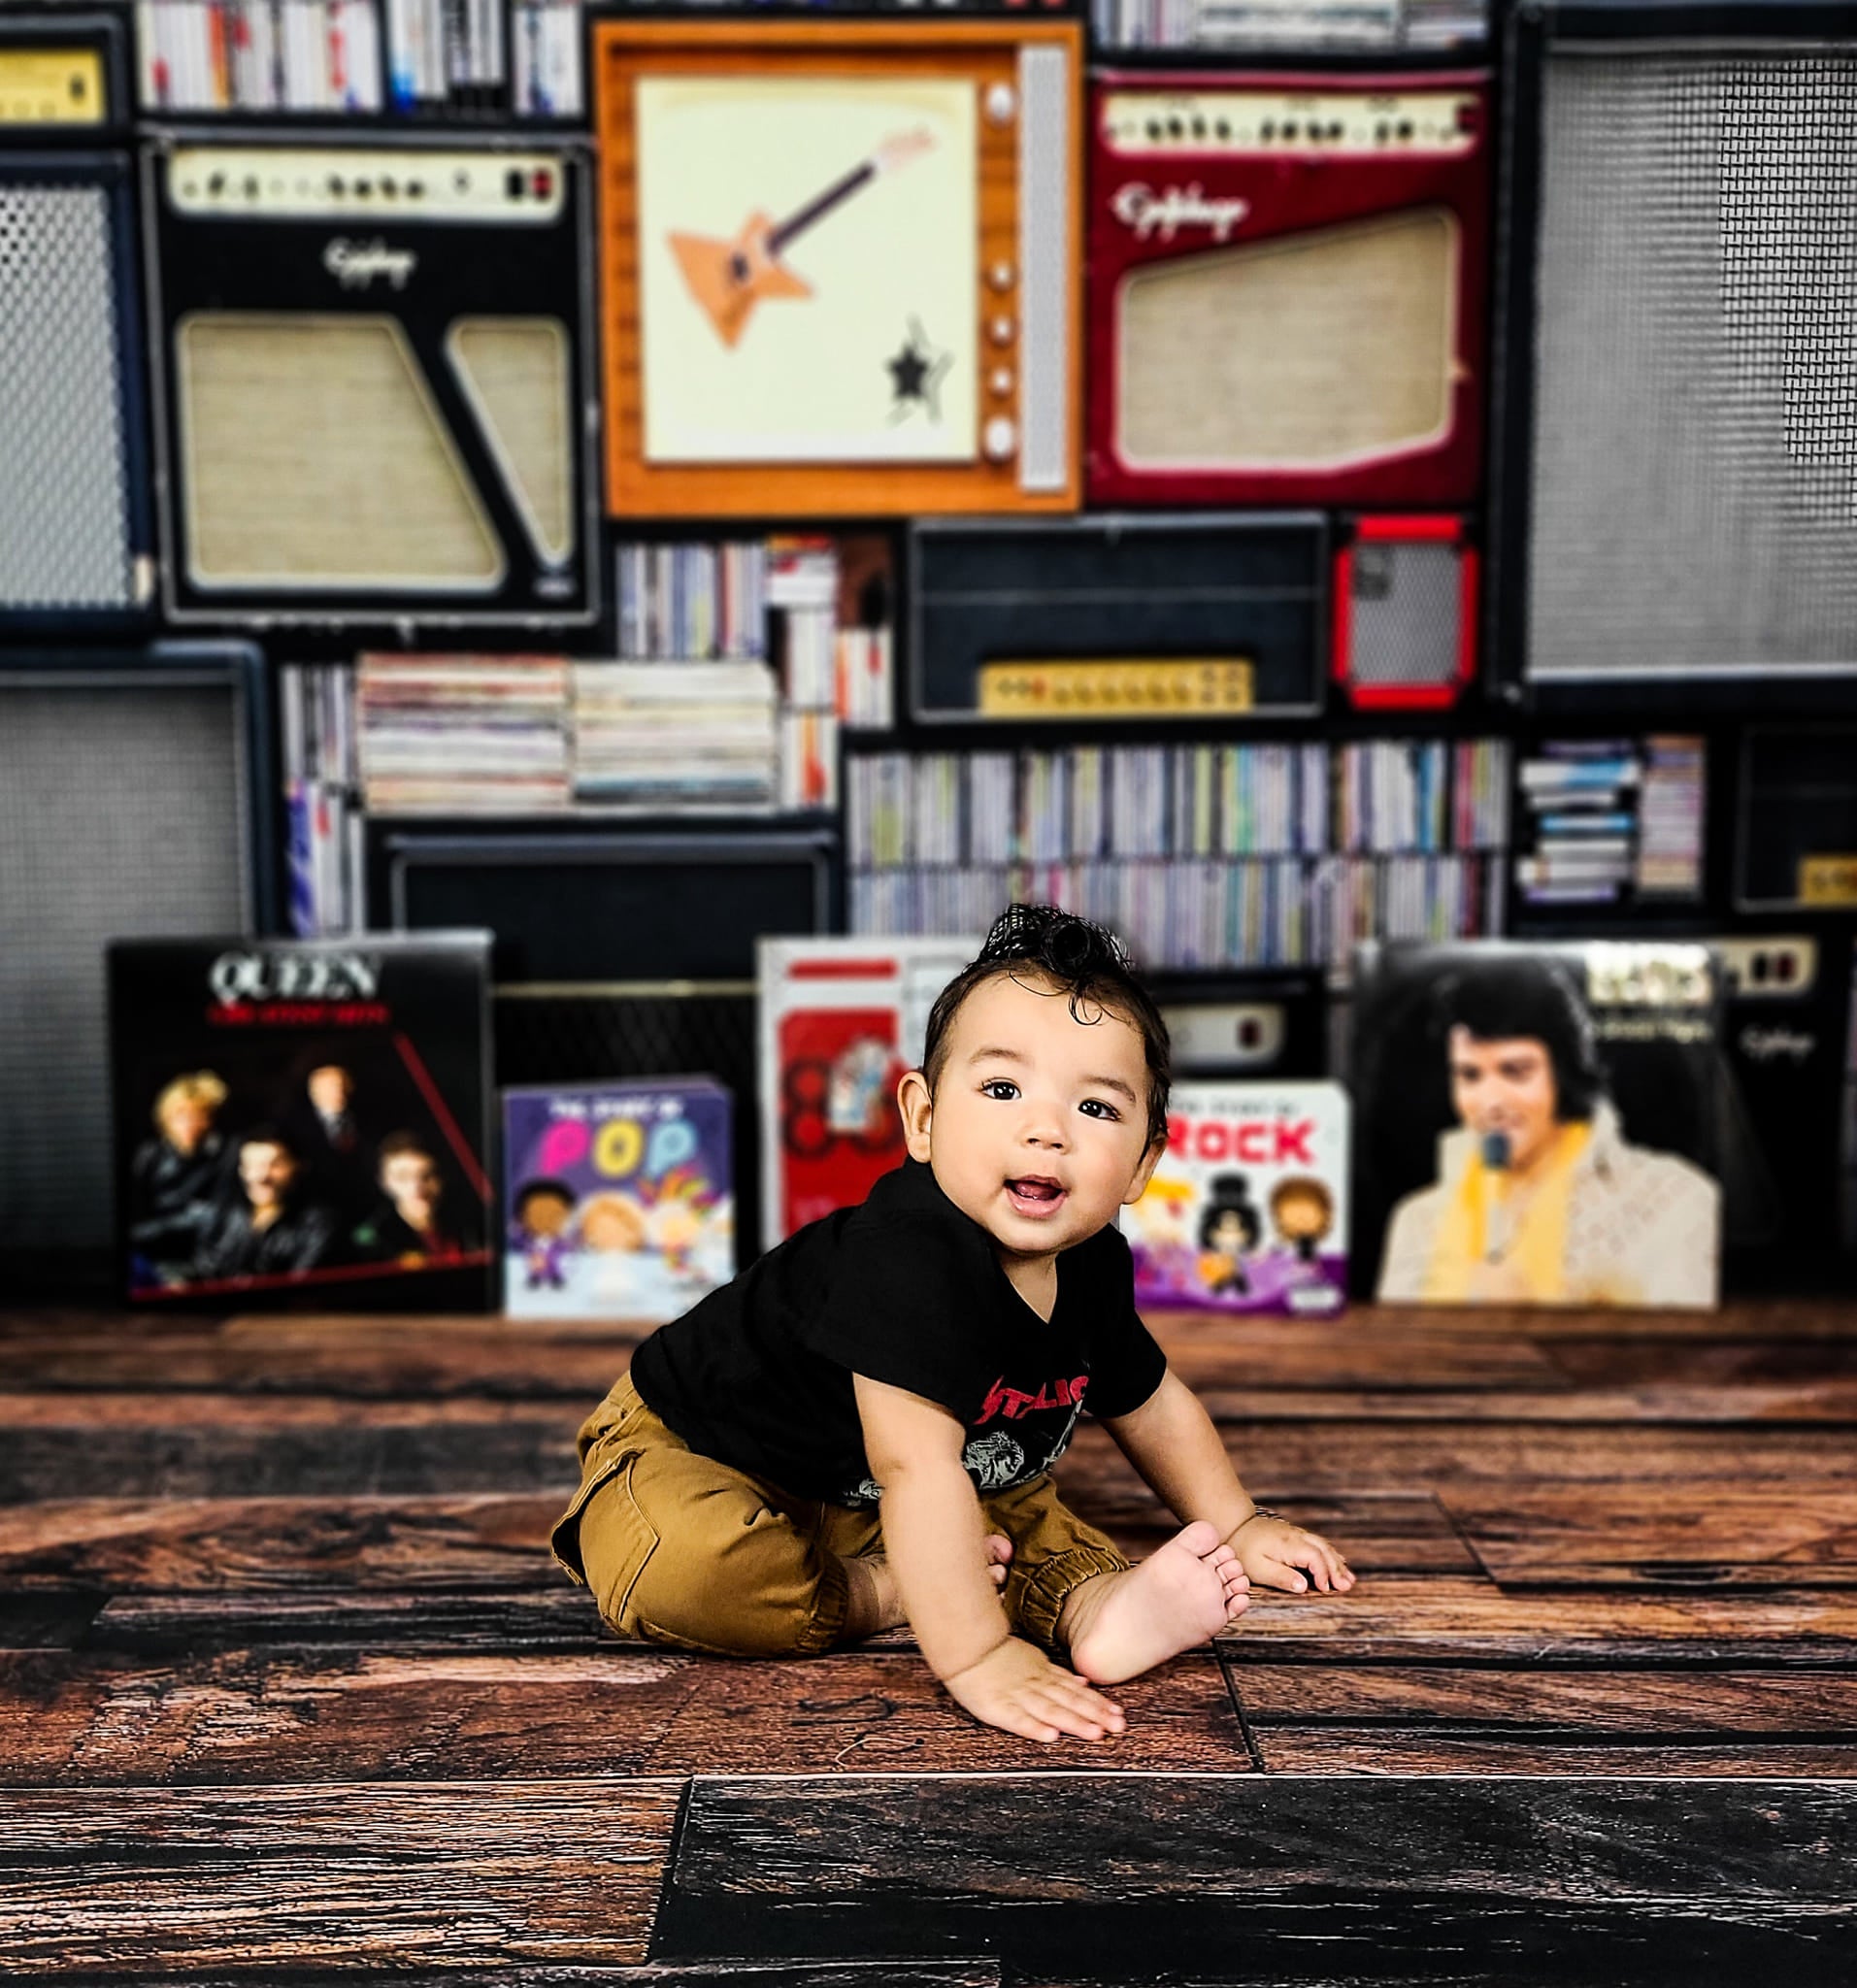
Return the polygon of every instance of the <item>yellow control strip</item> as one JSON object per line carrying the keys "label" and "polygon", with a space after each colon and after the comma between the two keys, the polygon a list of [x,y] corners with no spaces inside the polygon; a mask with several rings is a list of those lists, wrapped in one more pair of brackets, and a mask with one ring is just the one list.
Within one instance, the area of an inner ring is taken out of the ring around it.
{"label": "yellow control strip", "polygon": [[982,665],[978,672],[978,711],[985,716],[1031,718],[1071,718],[1094,715],[1130,717],[1250,712],[1254,706],[1253,664],[1245,658],[1197,658],[1039,661],[999,660]]}
{"label": "yellow control strip", "polygon": [[96,50],[0,49],[0,125],[84,126],[101,124],[106,116],[103,61]]}

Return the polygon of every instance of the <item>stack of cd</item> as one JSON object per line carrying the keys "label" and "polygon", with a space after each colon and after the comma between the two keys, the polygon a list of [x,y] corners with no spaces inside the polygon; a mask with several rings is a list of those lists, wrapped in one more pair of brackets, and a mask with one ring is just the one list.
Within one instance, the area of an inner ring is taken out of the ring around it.
{"label": "stack of cd", "polygon": [[773,672],[756,661],[648,663],[595,661],[574,664],[575,798],[586,804],[708,808],[769,804],[775,795],[779,695]]}
{"label": "stack of cd", "polygon": [[360,772],[365,805],[371,813],[440,812],[515,813],[561,809],[569,803],[568,663],[562,658],[521,656],[424,655],[414,657],[362,655],[356,673]]}

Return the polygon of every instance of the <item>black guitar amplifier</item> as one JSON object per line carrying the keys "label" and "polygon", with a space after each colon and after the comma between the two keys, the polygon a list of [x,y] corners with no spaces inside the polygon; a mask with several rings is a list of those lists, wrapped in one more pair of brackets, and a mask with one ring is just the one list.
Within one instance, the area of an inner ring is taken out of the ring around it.
{"label": "black guitar amplifier", "polygon": [[10,651],[0,656],[0,1291],[44,1278],[50,1289],[107,1279],[111,1272],[113,1165],[104,949],[113,939],[183,935],[202,930],[276,930],[275,784],[264,657],[247,645],[200,644],[87,653]]}
{"label": "black guitar amplifier", "polygon": [[1840,1237],[1840,1152],[1851,985],[1843,948],[1798,933],[1716,940],[1724,970],[1723,1052],[1727,1076],[1722,1094],[1728,1118],[1720,1144],[1723,1163],[1725,1275],[1730,1289],[1779,1289],[1821,1286],[1834,1275]]}
{"label": "black guitar amplifier", "polygon": [[1147,982],[1170,1031],[1173,1072],[1177,1078],[1263,1079],[1308,1079],[1325,1076],[1330,1068],[1327,993],[1318,972],[1272,971],[1234,975],[1155,975]]}
{"label": "black guitar amplifier", "polygon": [[128,117],[125,22],[114,16],[40,8],[0,14],[0,630],[116,627],[145,617],[153,606],[155,576],[131,165],[119,136]]}
{"label": "black guitar amplifier", "polygon": [[176,133],[149,155],[145,195],[157,262],[153,315],[163,385],[164,528],[170,612],[177,620],[415,621],[439,625],[587,623],[597,608],[588,456],[590,402],[585,158],[576,148],[198,142]]}

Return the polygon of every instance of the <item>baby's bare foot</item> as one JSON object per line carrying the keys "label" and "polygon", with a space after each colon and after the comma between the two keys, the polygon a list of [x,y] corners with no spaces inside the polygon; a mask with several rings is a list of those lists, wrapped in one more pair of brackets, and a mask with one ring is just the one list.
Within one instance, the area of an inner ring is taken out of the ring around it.
{"label": "baby's bare foot", "polygon": [[1058,1628],[1069,1647],[1073,1670],[1095,1684],[1113,1684],[1138,1675],[1184,1650],[1204,1644],[1243,1611],[1249,1600],[1247,1579],[1236,1556],[1210,1522],[1196,1521],[1133,1569],[1093,1578],[1072,1592],[1065,1605]]}
{"label": "baby's bare foot", "polygon": [[[845,1560],[849,1594],[843,1640],[849,1642],[906,1623],[907,1619],[899,1589],[885,1556],[877,1553]],[[1011,1541],[1002,1534],[988,1534],[983,1545],[988,1574],[996,1589],[1004,1584],[1012,1551]]]}

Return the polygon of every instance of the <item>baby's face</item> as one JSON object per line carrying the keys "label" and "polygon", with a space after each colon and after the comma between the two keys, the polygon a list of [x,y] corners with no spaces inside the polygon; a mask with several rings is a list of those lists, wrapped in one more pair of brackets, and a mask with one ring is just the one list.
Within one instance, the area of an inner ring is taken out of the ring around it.
{"label": "baby's face", "polygon": [[1140,1031],[1112,1012],[1084,1007],[1082,1020],[1072,1014],[1070,995],[1041,980],[1001,976],[978,986],[960,1007],[949,1031],[947,1052],[924,1125],[911,1124],[908,1141],[912,1157],[929,1162],[945,1194],[990,1234],[1005,1255],[1025,1259],[1049,1257],[1108,1226],[1123,1204],[1138,1198],[1160,1152],[1147,1150],[1148,1077]]}

